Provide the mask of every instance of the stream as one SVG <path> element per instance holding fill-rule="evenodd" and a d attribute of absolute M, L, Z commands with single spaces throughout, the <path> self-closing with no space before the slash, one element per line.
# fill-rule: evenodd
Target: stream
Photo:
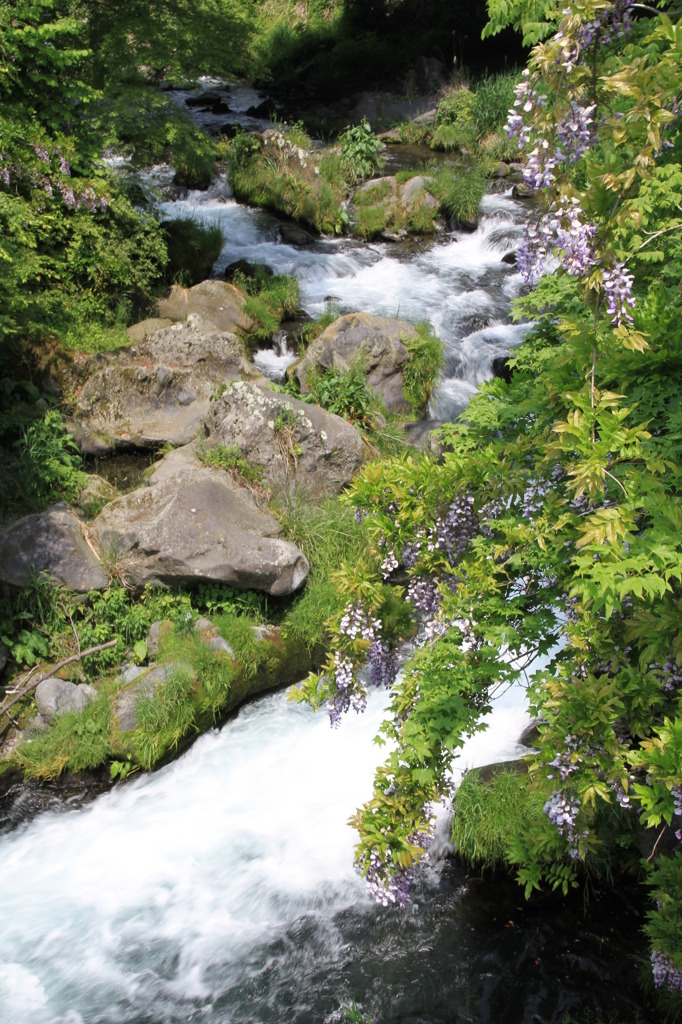
<path fill-rule="evenodd" d="M 643 895 L 637 890 L 572 895 L 566 901 L 539 896 L 527 903 L 512 880 L 472 877 L 450 857 L 446 820 L 441 816 L 430 863 L 419 872 L 413 903 L 404 910 L 376 906 L 352 868 L 354 833 L 346 821 L 370 795 L 373 770 L 382 755 L 372 741 L 383 716 L 386 693 L 372 692 L 366 713 L 331 731 L 326 714 L 290 704 L 281 691 L 245 705 L 223 728 L 206 733 L 176 762 L 88 801 L 50 799 L 37 813 L 29 798 L 0 823 L 0 1020 L 9 1024 L 329 1024 L 346 1021 L 353 1006 L 374 1024 L 515 1024 L 612 1019 L 645 1021 L 637 979 Z M 447 233 L 427 242 L 365 244 L 342 239 L 291 245 L 275 216 L 236 204 L 224 177 L 208 190 L 162 206 L 165 217 L 190 216 L 220 224 L 226 238 L 214 275 L 239 258 L 261 263 L 299 279 L 303 309 L 312 316 L 331 306 L 430 322 L 447 347 L 446 373 L 429 409 L 433 418 L 450 419 L 460 411 L 498 358 L 523 338 L 524 327 L 508 324 L 509 302 L 520 290 L 520 276 L 501 257 L 516 246 L 528 209 L 512 199 L 508 188 L 485 197 L 477 231 Z M 527 721 L 523 690 L 511 690 L 496 703 L 487 731 L 468 741 L 456 765 L 460 768 L 520 757 L 524 750 L 516 741 Z M 257 353 L 260 369 L 276 378 L 294 357 L 281 337 L 276 348 Z M 229 99 L 236 118 L 254 102 L 249 90 L 232 90 Z M 168 172 L 158 168 L 153 182 L 163 184 Z"/>
<path fill-rule="evenodd" d="M 367 797 L 379 753 L 371 740 L 382 718 L 385 694 L 373 690 L 366 713 L 331 731 L 327 715 L 289 704 L 284 693 L 267 696 L 244 707 L 230 723 L 201 737 L 180 759 L 157 772 L 118 787 L 80 809 L 53 808 L 0 838 L 0 1018 L 8 1024 L 253 1024 L 337 1022 L 346 1019 L 343 1007 L 355 1004 L 374 1022 L 561 1022 L 563 1011 L 600 1008 L 631 1011 L 638 1005 L 635 972 L 626 970 L 639 943 L 632 922 L 637 909 L 634 894 L 595 894 L 584 919 L 581 896 L 568 901 L 525 901 L 516 883 L 472 878 L 448 858 L 445 820 L 440 821 L 430 865 L 420 873 L 412 905 L 403 910 L 373 904 L 352 867 L 353 833 L 346 820 Z M 517 695 L 510 693 L 495 707 L 489 730 L 468 743 L 457 763 L 462 767 L 520 755 L 517 737 L 526 720 Z"/>

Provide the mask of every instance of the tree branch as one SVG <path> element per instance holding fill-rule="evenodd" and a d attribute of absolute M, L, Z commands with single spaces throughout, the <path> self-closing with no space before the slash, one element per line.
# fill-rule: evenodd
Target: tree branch
<path fill-rule="evenodd" d="M 0 707 L 0 716 L 5 715 L 11 719 L 8 713 L 9 709 L 16 704 L 26 695 L 32 690 L 36 688 L 42 681 L 69 664 L 80 660 L 86 656 L 100 652 L 116 645 L 118 639 L 114 639 L 102 644 L 87 649 L 67 658 L 43 672 L 41 675 L 20 691 L 13 691 L 17 694 L 11 701 L 3 703 Z M 32 669 L 27 678 L 36 670 Z"/>

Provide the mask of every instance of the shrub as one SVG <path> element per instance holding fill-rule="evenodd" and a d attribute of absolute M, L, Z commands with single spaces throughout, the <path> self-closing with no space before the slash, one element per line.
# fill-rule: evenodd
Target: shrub
<path fill-rule="evenodd" d="M 197 706 L 194 698 L 195 678 L 191 666 L 174 666 L 170 679 L 158 686 L 154 693 L 137 701 L 137 722 L 132 741 L 137 751 L 140 762 L 146 769 L 150 769 L 170 750 L 175 749 L 195 725 Z"/>
<path fill-rule="evenodd" d="M 358 219 L 353 231 L 366 240 L 371 240 L 377 237 L 383 232 L 386 227 L 387 216 L 385 207 L 381 205 L 374 207 L 361 207 L 358 211 Z"/>
<path fill-rule="evenodd" d="M 198 450 L 199 457 L 204 463 L 215 468 L 223 469 L 235 478 L 240 478 L 249 483 L 260 484 L 263 476 L 263 467 L 247 463 L 240 450 L 237 446 L 225 446 L 221 444 L 211 447 L 206 447 L 203 443 Z"/>
<path fill-rule="evenodd" d="M 464 777 L 456 793 L 455 802 L 456 807 L 452 825 L 452 840 L 458 856 L 472 867 L 495 869 L 510 867 L 510 839 L 527 831 L 531 822 L 543 822 L 543 798 L 528 787 L 528 776 L 517 771 L 504 769 L 496 772 L 490 780 L 484 782 L 479 771 L 470 771 Z"/>
<path fill-rule="evenodd" d="M 345 163 L 348 177 L 352 181 L 371 176 L 382 164 L 380 155 L 382 147 L 382 143 L 374 134 L 365 117 L 360 124 L 355 126 L 348 126 L 339 136 L 339 142 L 343 159 Z"/>
<path fill-rule="evenodd" d="M 300 300 L 299 286 L 295 278 L 284 275 L 269 275 L 264 267 L 257 266 L 255 276 L 248 279 L 238 273 L 235 277 L 235 283 L 247 292 L 247 297 L 244 310 L 255 322 L 256 326 L 252 336 L 253 341 L 269 341 L 277 330 L 285 317 L 292 317 L 298 312 Z"/>
<path fill-rule="evenodd" d="M 334 369 L 316 373 L 309 373 L 307 382 L 309 389 L 308 400 L 320 405 L 330 412 L 340 416 L 363 428 L 372 427 L 371 412 L 377 401 L 367 383 L 362 358 L 356 358 L 346 371 Z"/>
<path fill-rule="evenodd" d="M 325 642 L 327 621 L 342 609 L 345 599 L 329 579 L 342 562 L 356 557 L 361 545 L 361 527 L 354 518 L 352 509 L 335 497 L 319 505 L 306 501 L 289 504 L 278 513 L 287 538 L 301 549 L 308 559 L 311 569 L 304 591 L 286 613 L 283 629 L 289 634 L 302 640 L 310 650 Z"/>
<path fill-rule="evenodd" d="M 476 135 L 473 109 L 474 105 L 474 95 L 467 87 L 461 86 L 448 91 L 438 106 L 434 123 L 435 127 L 431 143 L 432 148 L 448 151 L 474 147 Z"/>
<path fill-rule="evenodd" d="M 2 490 L 1 507 L 3 511 L 38 511 L 60 500 L 75 501 L 86 482 L 81 455 L 75 443 L 64 427 L 60 413 L 53 409 L 28 425 L 15 443 L 6 485 Z"/>
<path fill-rule="evenodd" d="M 293 219 L 302 221 L 320 232 L 340 234 L 348 220 L 341 204 L 346 189 L 338 181 L 338 169 L 328 160 L 325 165 L 326 176 L 321 173 L 315 176 L 312 182 L 307 181 L 298 173 L 266 161 L 259 144 L 253 137 L 240 133 L 230 144 L 221 144 L 221 151 L 227 158 L 231 183 L 235 195 L 239 200 L 269 209 Z"/>
<path fill-rule="evenodd" d="M 22 770 L 26 778 L 54 779 L 67 770 L 74 773 L 93 769 L 105 762 L 111 751 L 110 737 L 112 713 L 109 695 L 101 692 L 81 713 L 69 712 L 56 717 L 48 729 L 35 735 L 31 740 L 21 743 L 12 757 L 13 763 Z"/>

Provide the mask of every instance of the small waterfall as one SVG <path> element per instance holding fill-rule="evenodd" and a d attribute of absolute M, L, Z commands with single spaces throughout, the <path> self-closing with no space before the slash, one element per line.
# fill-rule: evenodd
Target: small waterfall
<path fill-rule="evenodd" d="M 276 383 L 282 383 L 286 378 L 286 369 L 298 358 L 295 350 L 289 347 L 289 337 L 285 331 L 279 329 L 273 339 L 271 348 L 263 348 L 256 350 L 253 356 L 253 362 L 267 378 Z"/>

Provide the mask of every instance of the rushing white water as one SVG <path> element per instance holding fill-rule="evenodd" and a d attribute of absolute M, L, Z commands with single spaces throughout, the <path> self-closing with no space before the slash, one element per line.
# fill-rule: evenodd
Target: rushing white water
<path fill-rule="evenodd" d="M 346 911 L 379 914 L 352 867 L 354 835 L 346 820 L 369 795 L 373 767 L 383 757 L 371 741 L 381 718 L 385 694 L 373 692 L 366 715 L 354 716 L 332 731 L 326 716 L 288 703 L 281 692 L 244 708 L 233 722 L 200 738 L 184 756 L 163 770 L 120 787 L 81 810 L 46 814 L 0 841 L 0 1019 L 12 1024 L 129 1024 L 133 1021 L 270 1021 L 267 992 L 251 1016 L 234 1009 L 242 985 L 247 985 L 272 947 L 303 927 L 314 936 L 316 955 L 332 965 L 341 952 L 337 918 Z M 521 702 L 513 693 L 495 711 L 489 731 L 471 741 L 459 761 L 470 765 L 521 753 L 516 740 L 526 719 Z"/>
<path fill-rule="evenodd" d="M 299 281 L 303 309 L 313 316 L 323 313 L 330 303 L 342 312 L 361 311 L 419 322 L 427 319 L 445 344 L 447 356 L 444 378 L 430 413 L 437 418 L 450 419 L 463 409 L 478 383 L 491 376 L 493 359 L 508 353 L 523 337 L 524 328 L 507 323 L 510 301 L 520 292 L 521 276 L 501 258 L 516 248 L 527 218 L 527 207 L 511 198 L 511 192 L 484 196 L 477 231 L 450 233 L 433 242 L 405 246 L 388 243 L 367 244 L 345 240 L 324 239 L 303 245 L 286 242 L 280 221 L 264 212 L 239 205 L 231 196 L 226 178 L 216 181 L 208 192 L 192 192 L 183 200 L 162 204 L 161 209 L 165 217 L 192 217 L 202 222 L 221 225 L 225 241 L 213 273 L 221 277 L 226 267 L 239 259 L 268 265 L 275 273 L 294 275 Z"/>

